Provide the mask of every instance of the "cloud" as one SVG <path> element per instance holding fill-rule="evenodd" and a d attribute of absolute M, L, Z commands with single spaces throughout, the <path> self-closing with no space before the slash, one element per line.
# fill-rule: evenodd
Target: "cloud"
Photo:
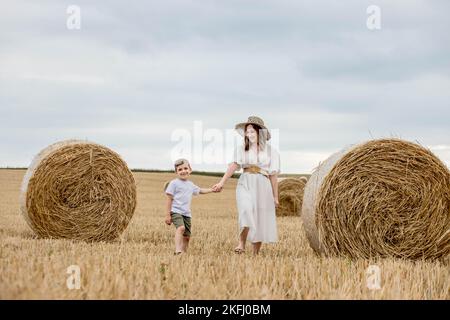
<path fill-rule="evenodd" d="M 202 121 L 205 127 L 225 131 L 251 115 L 260 115 L 271 128 L 280 130 L 280 147 L 283 167 L 294 172 L 307 171 L 332 152 L 350 144 L 374 138 L 394 136 L 432 146 L 450 144 L 450 108 L 450 41 L 448 33 L 450 22 L 446 16 L 450 5 L 445 1 L 379 1 L 382 17 L 382 30 L 368 31 L 366 9 L 372 2 L 354 0 L 341 3 L 318 1 L 188 1 L 176 0 L 139 3 L 78 1 L 82 17 L 81 31 L 66 29 L 67 3 L 53 1 L 37 4 L 19 0 L 2 5 L 4 15 L 0 23 L 0 112 L 0 135 L 9 138 L 0 140 L 1 166 L 27 165 L 33 155 L 48 144 L 67 138 L 83 138 L 102 143 L 120 151 L 132 167 L 170 168 L 171 133 L 178 128 L 192 129 L 194 121 Z M 225 170 L 224 165 L 199 164 L 199 170 Z M 435 149 L 445 162 L 450 163 L 446 150 Z"/>

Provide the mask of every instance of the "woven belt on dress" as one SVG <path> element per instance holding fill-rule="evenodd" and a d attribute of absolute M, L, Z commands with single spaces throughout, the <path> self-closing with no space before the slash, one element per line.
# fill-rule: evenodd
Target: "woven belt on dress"
<path fill-rule="evenodd" d="M 244 173 L 261 174 L 267 177 L 269 176 L 268 172 L 264 170 L 257 166 L 250 166 L 243 169 Z"/>

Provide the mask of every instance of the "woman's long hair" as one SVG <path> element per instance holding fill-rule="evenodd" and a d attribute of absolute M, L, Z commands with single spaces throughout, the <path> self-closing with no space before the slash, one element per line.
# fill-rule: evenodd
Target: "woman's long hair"
<path fill-rule="evenodd" d="M 244 128 L 244 135 L 245 151 L 248 151 L 250 146 L 250 142 L 248 137 L 246 135 L 246 131 L 248 126 L 250 125 L 254 128 L 257 133 L 257 141 L 258 149 L 263 151 L 266 145 L 267 137 L 267 129 L 262 129 L 259 125 L 255 124 L 246 124 Z"/>

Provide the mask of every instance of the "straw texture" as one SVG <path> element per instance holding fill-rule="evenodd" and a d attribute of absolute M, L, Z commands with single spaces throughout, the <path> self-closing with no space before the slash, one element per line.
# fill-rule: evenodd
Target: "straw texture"
<path fill-rule="evenodd" d="M 33 231 L 40 237 L 75 239 L 89 241 L 107 241 L 115 239 L 122 233 L 129 223 L 134 213 L 136 206 L 136 187 L 134 178 L 127 166 L 118 154 L 103 146 L 85 141 L 69 140 L 53 144 L 41 151 L 33 160 L 24 177 L 21 189 L 21 213 Z"/>
<path fill-rule="evenodd" d="M 167 188 L 170 183 L 170 181 L 167 181 L 164 183 L 163 190 L 165 192 Z"/>
<path fill-rule="evenodd" d="M 279 205 L 276 211 L 276 216 L 300 216 L 301 212 L 303 197 L 304 188 L 306 183 L 305 179 L 297 178 L 281 178 L 278 183 Z"/>
<path fill-rule="evenodd" d="M 303 216 L 306 232 L 311 245 L 315 250 L 326 255 L 369 258 L 374 257 L 395 257 L 409 259 L 434 259 L 447 256 L 450 252 L 450 173 L 446 166 L 428 150 L 416 144 L 396 139 L 384 139 L 370 141 L 359 145 L 350 147 L 333 155 L 317 168 L 307 183 L 303 206 Z"/>

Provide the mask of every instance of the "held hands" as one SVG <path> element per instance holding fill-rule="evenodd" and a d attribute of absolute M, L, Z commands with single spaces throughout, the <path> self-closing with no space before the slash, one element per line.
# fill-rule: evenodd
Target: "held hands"
<path fill-rule="evenodd" d="M 220 182 L 216 184 L 212 187 L 213 192 L 221 192 L 223 187 L 223 183 Z"/>

